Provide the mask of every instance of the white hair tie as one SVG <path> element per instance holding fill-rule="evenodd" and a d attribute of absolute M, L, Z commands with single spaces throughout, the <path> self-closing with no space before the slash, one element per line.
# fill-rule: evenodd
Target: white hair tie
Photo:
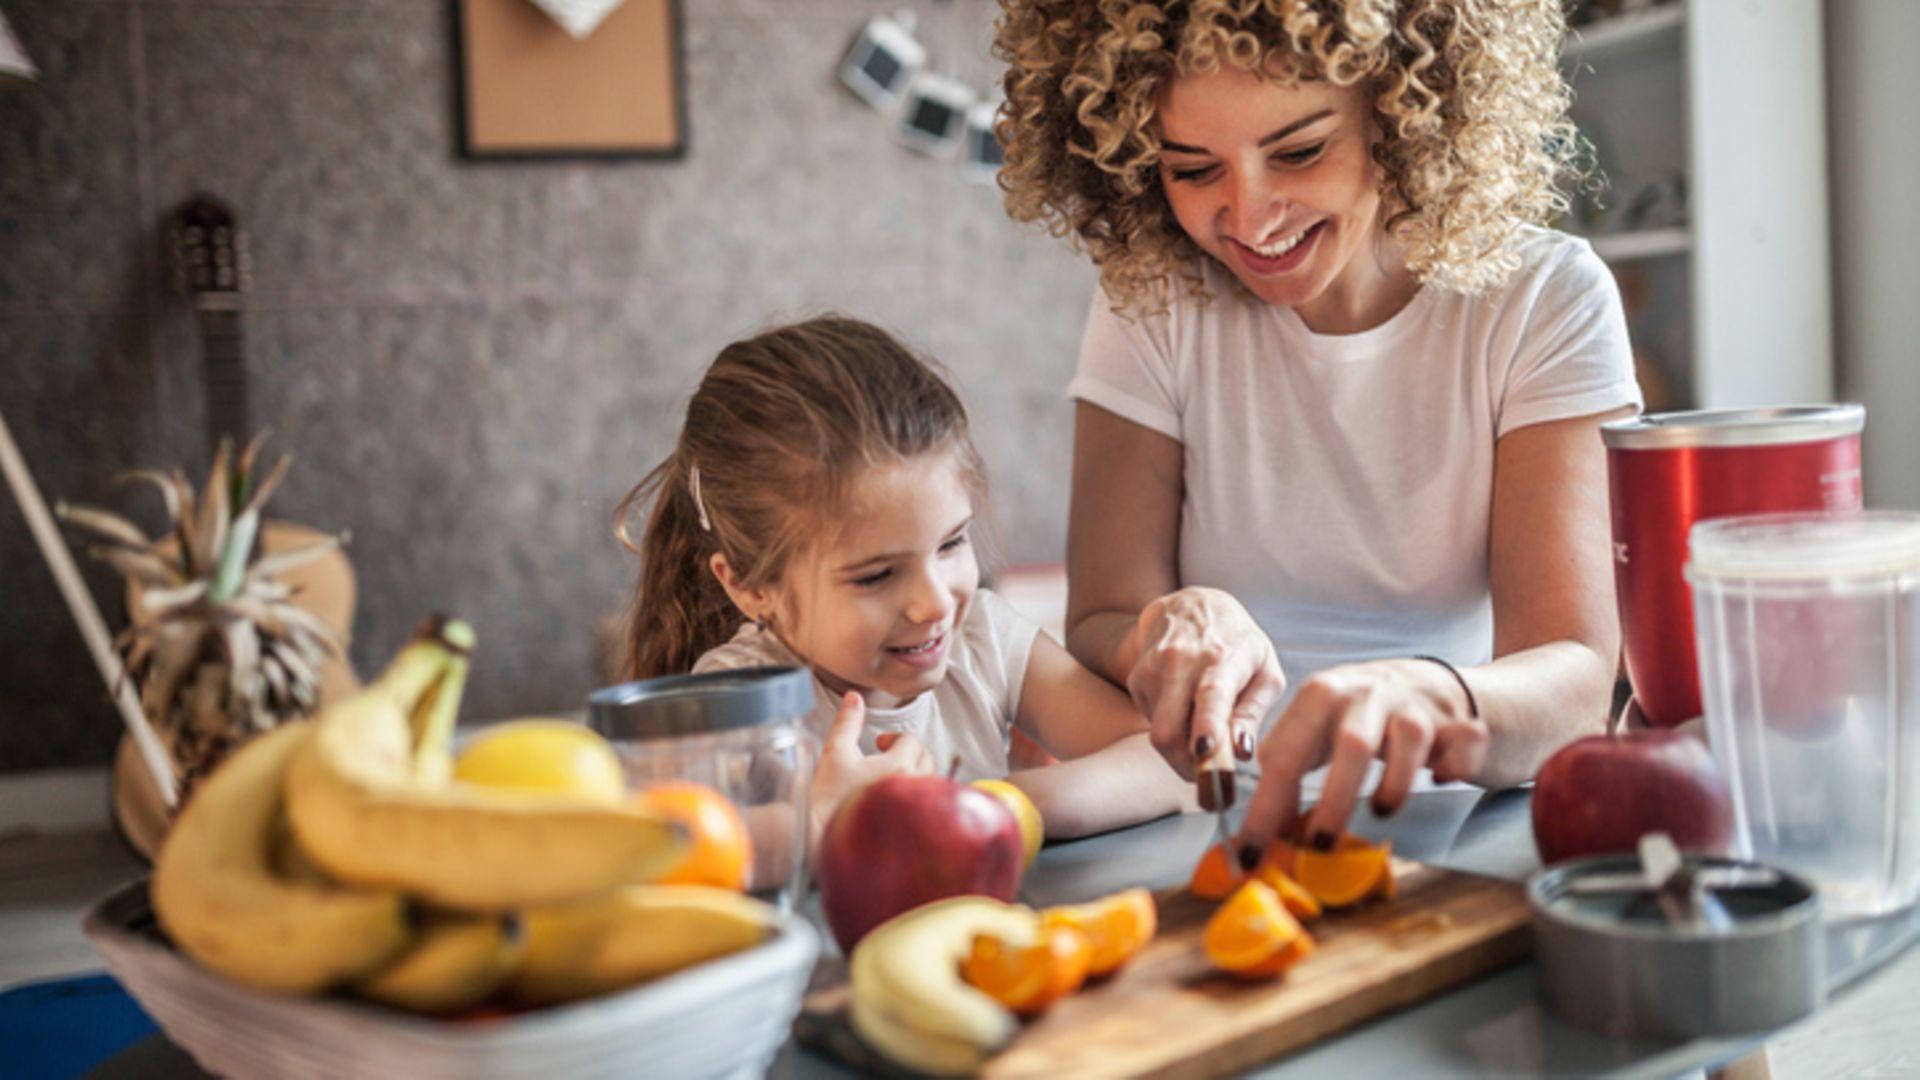
<path fill-rule="evenodd" d="M 711 523 L 702 496 L 700 467 L 696 464 L 691 467 L 689 481 L 691 495 L 695 505 L 699 523 L 703 532 L 712 533 Z"/>

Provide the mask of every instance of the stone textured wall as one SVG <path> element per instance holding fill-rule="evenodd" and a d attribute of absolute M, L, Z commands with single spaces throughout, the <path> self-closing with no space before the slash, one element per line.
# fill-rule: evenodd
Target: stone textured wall
<path fill-rule="evenodd" d="M 678 162 L 471 163 L 457 158 L 451 20 L 444 0 L 4 0 L 6 13 L 44 74 L 40 83 L 0 89 L 0 406 L 48 496 L 159 512 L 110 482 L 124 468 L 205 462 L 197 334 L 186 302 L 169 291 L 159 243 L 164 215 L 200 189 L 233 203 L 253 237 L 254 279 L 246 316 L 255 417 L 297 461 L 278 513 L 328 530 L 350 529 L 361 594 L 352 658 L 368 674 L 430 609 L 466 614 L 482 635 L 468 714 L 487 717 L 576 708 L 594 683 L 594 625 L 625 602 L 634 567 L 609 534 L 613 503 L 669 447 L 685 395 L 718 346 L 772 320 L 833 308 L 882 322 L 949 366 L 972 409 L 1009 561 L 1054 561 L 1063 549 L 1071 408 L 1063 398 L 1094 274 L 1064 243 L 1007 221 L 996 192 L 898 146 L 883 119 L 838 86 L 830 71 L 863 18 L 901 5 L 833 0 L 681 0 L 691 147 Z M 7 500 L 0 519 L 0 771 L 102 763 L 118 724 L 19 514 Z M 987 0 L 909 2 L 937 66 L 983 88 L 997 72 L 986 51 L 995 7 Z M 112 576 L 89 569 L 92 588 L 116 626 L 124 614 Z"/>

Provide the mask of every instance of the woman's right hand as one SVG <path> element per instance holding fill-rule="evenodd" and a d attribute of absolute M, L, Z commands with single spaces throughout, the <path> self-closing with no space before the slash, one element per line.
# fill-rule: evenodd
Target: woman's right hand
<path fill-rule="evenodd" d="M 1229 740 L 1238 759 L 1252 759 L 1258 725 L 1278 700 L 1287 683 L 1272 643 L 1240 602 L 1223 590 L 1188 586 L 1150 602 L 1142 611 L 1121 649 L 1128 662 L 1127 691 L 1149 720 L 1153 745 L 1181 776 L 1193 779 L 1197 762 L 1207 759 L 1223 740 Z"/>
<path fill-rule="evenodd" d="M 858 746 L 867 716 L 863 697 L 851 690 L 842 697 L 836 717 L 825 738 L 811 782 L 809 796 L 809 841 L 817 843 L 828 821 L 845 797 L 865 784 L 890 774 L 933 774 L 939 770 L 930 753 L 913 735 L 890 733 L 879 740 L 885 744 L 878 753 L 867 755 Z"/>

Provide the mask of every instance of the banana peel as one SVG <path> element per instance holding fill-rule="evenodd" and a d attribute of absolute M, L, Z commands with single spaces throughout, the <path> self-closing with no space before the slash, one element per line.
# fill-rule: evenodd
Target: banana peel
<path fill-rule="evenodd" d="M 850 961 L 851 1002 L 850 1019 L 854 1030 L 876 1050 L 900 1065 L 935 1075 L 965 1075 L 977 1072 L 988 1056 L 1011 1040 L 1020 1027 L 1016 1014 L 963 980 L 959 969 L 976 936 L 994 936 L 1015 946 L 1032 946 L 1041 940 L 1041 919 L 1032 909 L 984 897 L 962 896 L 927 904 L 904 913 L 869 932 L 856 947 Z"/>
<path fill-rule="evenodd" d="M 509 985 L 514 998 L 529 1004 L 548 1004 L 574 1000 L 619 989 L 749 948 L 767 939 L 777 915 L 771 906 L 731 890 L 701 885 L 636 885 L 580 902 L 528 909 L 522 915 L 526 937 L 526 952 Z"/>
<path fill-rule="evenodd" d="M 361 997 L 415 1013 L 441 1015 L 458 1012 L 481 1003 L 503 986 L 518 966 L 525 952 L 525 936 L 517 918 L 447 914 L 428 918 L 416 942 L 396 960 L 353 986 L 353 992 Z"/>
<path fill-rule="evenodd" d="M 397 889 L 437 907 L 480 913 L 503 913 L 530 906 L 561 903 L 659 877 L 678 861 L 686 842 L 680 826 L 633 803 L 609 804 L 585 797 L 487 788 L 450 781 L 450 738 L 472 630 L 458 620 L 430 620 L 371 686 L 323 711 L 315 720 L 315 735 L 287 770 L 286 793 L 289 816 L 300 847 L 330 878 L 359 887 Z"/>
<path fill-rule="evenodd" d="M 177 946 L 206 968 L 251 987 L 289 994 L 314 994 L 374 971 L 404 949 L 412 936 L 405 898 L 395 890 L 344 888 L 312 878 L 290 878 L 275 871 L 276 835 L 282 827 L 282 782 L 293 760 L 310 744 L 316 731 L 309 722 L 295 722 L 256 737 L 233 754 L 196 790 L 161 850 L 151 888 L 152 903 L 161 925 Z"/>

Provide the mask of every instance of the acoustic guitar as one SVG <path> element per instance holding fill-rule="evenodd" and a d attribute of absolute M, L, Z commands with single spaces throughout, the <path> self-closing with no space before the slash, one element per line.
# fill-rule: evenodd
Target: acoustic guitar
<path fill-rule="evenodd" d="M 193 304 L 200 339 L 209 449 L 228 437 L 240 446 L 253 436 L 242 301 L 250 276 L 247 237 L 229 206 L 210 196 L 200 195 L 180 207 L 169 221 L 166 238 L 174 284 Z M 341 655 L 328 658 L 320 670 L 320 707 L 358 690 L 360 683 L 346 660 L 357 594 L 355 574 L 344 554 L 337 549 L 284 573 L 280 579 L 294 591 L 294 602 L 326 623 L 341 645 Z M 131 741 L 123 736 L 113 766 L 114 819 L 132 847 L 151 859 L 169 821 L 158 791 Z M 260 556 L 302 548 L 324 539 L 323 534 L 304 525 L 280 520 L 263 521 L 258 540 Z M 126 600 L 129 612 L 138 610 L 139 588 L 130 583 Z"/>

